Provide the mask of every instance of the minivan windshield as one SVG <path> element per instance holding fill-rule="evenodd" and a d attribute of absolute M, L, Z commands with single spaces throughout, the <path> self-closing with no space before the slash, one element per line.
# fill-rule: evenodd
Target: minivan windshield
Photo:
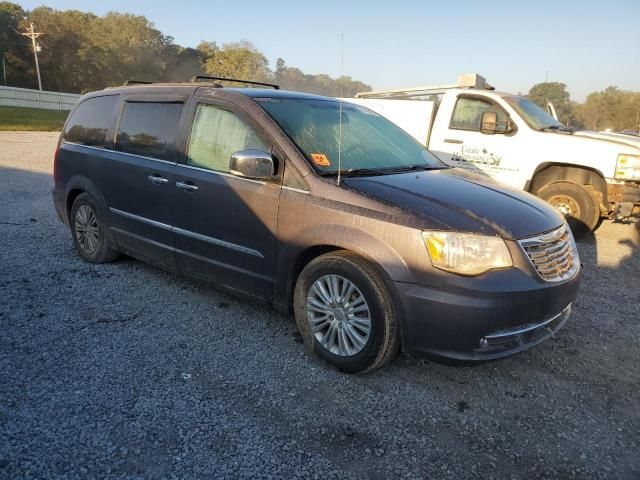
<path fill-rule="evenodd" d="M 413 170 L 448 168 L 423 146 L 407 133 L 385 118 L 366 108 L 351 103 L 328 100 L 289 98 L 257 98 L 258 103 L 281 127 L 285 132 L 299 147 L 320 174 L 329 175 L 337 174 L 339 170 L 343 175 L 378 175 Z"/>
<path fill-rule="evenodd" d="M 546 112 L 546 111 L 532 101 L 523 97 L 517 96 L 510 95 L 502 97 L 508 104 L 515 109 L 518 114 L 523 117 L 526 122 L 533 128 L 537 130 L 555 129 L 558 130 L 569 130 L 569 128 L 565 126 Z"/>

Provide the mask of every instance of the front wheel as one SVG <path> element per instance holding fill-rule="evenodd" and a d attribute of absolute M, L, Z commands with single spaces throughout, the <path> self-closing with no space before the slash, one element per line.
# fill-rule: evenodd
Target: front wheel
<path fill-rule="evenodd" d="M 378 368 L 392 359 L 398 350 L 399 342 L 396 312 L 390 293 L 380 276 L 369 263 L 357 256 L 344 250 L 325 254 L 311 261 L 302 271 L 297 281 L 294 294 L 294 312 L 297 325 L 306 345 L 323 360 L 343 371 L 350 373 L 363 373 Z"/>
<path fill-rule="evenodd" d="M 584 186 L 568 182 L 555 182 L 541 188 L 537 193 L 538 196 L 553 206 L 566 217 L 574 236 L 578 237 L 596 229 L 599 223 L 600 215 L 599 205 L 597 200 Z"/>

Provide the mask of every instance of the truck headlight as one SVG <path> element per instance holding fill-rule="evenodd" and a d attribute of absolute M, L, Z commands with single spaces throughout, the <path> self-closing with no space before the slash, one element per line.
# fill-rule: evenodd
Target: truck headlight
<path fill-rule="evenodd" d="M 511 267 L 513 263 L 510 253 L 503 239 L 499 237 L 465 233 L 438 231 L 423 231 L 422 235 L 433 266 L 442 270 L 469 276 L 478 275 L 490 270 Z"/>
<path fill-rule="evenodd" d="M 640 181 L 640 155 L 621 154 L 618 155 L 615 175 L 615 179 L 624 180 L 631 180 Z"/>

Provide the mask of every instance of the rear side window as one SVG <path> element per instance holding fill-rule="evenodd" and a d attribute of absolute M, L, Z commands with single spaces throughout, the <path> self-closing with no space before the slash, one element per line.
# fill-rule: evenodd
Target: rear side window
<path fill-rule="evenodd" d="M 460 97 L 457 101 L 449 128 L 456 129 L 477 131 L 481 131 L 481 119 L 483 112 L 488 111 L 496 112 L 497 116 L 497 130 L 505 130 L 509 127 L 506 113 L 500 108 L 494 104 L 478 98 Z"/>
<path fill-rule="evenodd" d="M 187 163 L 198 167 L 221 172 L 228 172 L 230 158 L 233 153 L 247 149 L 269 150 L 251 127 L 240 118 L 233 113 L 215 106 L 200 104 L 197 108 L 189 144 Z"/>
<path fill-rule="evenodd" d="M 115 149 L 127 153 L 165 160 L 169 160 L 175 151 L 175 145 L 183 103 L 176 103 L 126 102 L 118 128 Z"/>
<path fill-rule="evenodd" d="M 70 142 L 88 146 L 103 147 L 105 141 L 106 133 L 112 123 L 114 116 L 114 112 L 119 100 L 119 95 L 113 95 L 90 98 L 84 101 L 74 110 L 65 127 L 63 134 L 64 140 Z"/>

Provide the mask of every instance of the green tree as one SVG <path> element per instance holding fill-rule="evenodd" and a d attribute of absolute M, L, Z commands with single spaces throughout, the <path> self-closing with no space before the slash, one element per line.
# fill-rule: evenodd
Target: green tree
<path fill-rule="evenodd" d="M 45 34 L 37 40 L 42 48 L 39 56 L 43 87 L 49 90 L 80 93 L 120 84 L 129 79 L 156 81 L 186 81 L 193 75 L 205 73 L 210 75 L 271 82 L 276 80 L 287 88 L 322 94 L 351 96 L 359 91 L 370 90 L 370 86 L 347 77 L 336 80 L 325 74 L 308 75 L 296 68 L 287 67 L 283 59 L 277 59 L 275 72 L 270 69 L 267 57 L 252 44 L 246 41 L 231 43 L 202 42 L 197 48 L 183 48 L 161 32 L 143 16 L 110 12 L 103 16 L 74 10 L 61 11 L 46 7 L 39 7 L 27 12 L 16 4 L 0 0 L 0 47 L 7 61 L 7 79 L 11 85 L 34 88 L 38 85 L 30 42 L 12 29 L 23 30 L 28 22 L 33 22 L 37 30 Z"/>
<path fill-rule="evenodd" d="M 4 1 L 0 3 L 0 64 L 3 56 L 5 60 L 7 84 L 15 86 L 37 86 L 37 81 L 35 75 L 35 67 L 29 43 L 27 39 L 15 32 L 19 27 L 22 20 L 26 13 L 19 5 Z M 4 81 L 4 78 L 0 78 L 0 81 Z"/>
<path fill-rule="evenodd" d="M 578 112 L 579 117 L 587 128 L 593 130 L 601 130 L 610 129 L 616 131 L 628 129 L 636 130 L 640 128 L 638 124 L 640 117 L 640 92 L 635 92 L 623 91 L 613 86 L 611 86 L 600 92 L 593 92 L 589 94 L 584 104 L 579 107 Z"/>
<path fill-rule="evenodd" d="M 266 57 L 252 44 L 246 41 L 227 43 L 219 47 L 215 42 L 203 42 L 198 47 L 202 55 L 204 62 L 204 70 L 208 75 L 259 81 L 273 81 L 273 75 L 269 68 L 268 61 Z"/>
<path fill-rule="evenodd" d="M 324 95 L 333 96 L 352 97 L 357 93 L 371 90 L 370 86 L 362 82 L 353 80 L 350 76 L 344 76 L 336 80 L 325 74 L 319 74 L 315 75 L 303 73 L 300 69 L 293 67 L 287 67 L 283 59 L 279 58 L 277 62 L 275 78 L 278 84 L 284 89 L 295 90 Z"/>
<path fill-rule="evenodd" d="M 530 90 L 527 96 L 528 98 L 546 110 L 547 103 L 550 102 L 554 105 L 560 121 L 570 126 L 575 124 L 575 116 L 573 111 L 569 93 L 566 89 L 566 84 L 558 82 L 545 82 L 534 85 Z"/>

